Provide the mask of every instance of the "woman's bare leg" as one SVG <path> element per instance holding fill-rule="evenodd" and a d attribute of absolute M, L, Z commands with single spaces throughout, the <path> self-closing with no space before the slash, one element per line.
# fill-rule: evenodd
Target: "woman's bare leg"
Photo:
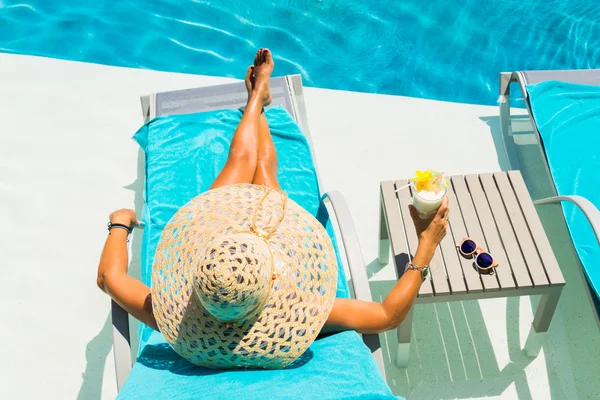
<path fill-rule="evenodd" d="M 276 152 L 265 114 L 263 112 L 260 116 L 258 142 L 257 163 L 255 172 L 252 183 L 280 189 L 280 186 L 277 178 L 278 170 L 278 161 Z M 251 67 L 252 73 L 246 78 L 246 85 L 248 92 L 248 96 L 250 97 L 255 84 L 254 73 L 255 66 Z"/>
<path fill-rule="evenodd" d="M 266 118 L 263 112 L 260 118 L 259 127 L 259 137 L 257 165 L 252 184 L 263 185 L 279 189 L 280 187 L 277 176 L 278 172 L 278 161 L 276 152 Z"/>
<path fill-rule="evenodd" d="M 254 66 L 248 69 L 247 78 L 254 73 L 254 84 L 249 96 L 245 111 L 232 139 L 227 162 L 213 183 L 211 189 L 237 183 L 252 183 L 257 168 L 260 124 L 263 107 L 271 103 L 271 94 L 269 86 L 269 81 L 274 65 L 270 52 L 265 49 L 260 49 L 255 58 Z"/>

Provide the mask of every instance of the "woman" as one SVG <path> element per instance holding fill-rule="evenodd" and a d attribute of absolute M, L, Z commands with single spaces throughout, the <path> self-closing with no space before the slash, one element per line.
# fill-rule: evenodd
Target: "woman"
<path fill-rule="evenodd" d="M 322 331 L 354 330 L 364 334 L 383 332 L 397 327 L 407 315 L 426 276 L 426 268 L 430 262 L 437 246 L 446 234 L 449 206 L 446 198 L 435 215 L 430 220 L 421 220 L 412 205 L 410 211 L 419 239 L 419 244 L 411 263 L 406 266 L 406 271 L 382 303 L 338 298 L 334 301 Z M 277 157 L 263 108 L 271 102 L 269 81 L 274 65 L 271 52 L 267 49 L 262 49 L 257 52 L 253 65 L 248 68 L 245 81 L 248 92 L 248 101 L 245 111 L 232 139 L 227 162 L 213 183 L 211 189 L 242 183 L 260 185 L 279 190 L 277 175 Z M 98 286 L 134 317 L 153 328 L 159 330 L 153 311 L 150 288 L 127 274 L 128 257 L 126 244 L 128 233 L 127 229 L 112 229 L 106 241 L 99 265 L 97 282 Z M 130 227 L 138 224 L 134 210 L 121 209 L 110 214 L 110 223 Z"/>

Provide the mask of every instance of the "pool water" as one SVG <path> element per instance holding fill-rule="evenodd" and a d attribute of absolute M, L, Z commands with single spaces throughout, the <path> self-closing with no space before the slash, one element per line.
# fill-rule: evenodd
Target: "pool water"
<path fill-rule="evenodd" d="M 600 68 L 600 5 L 594 0 L 480 0 L 386 1 L 360 0 L 212 1 L 190 0 L 27 0 L 22 1 L 0 0 L 0 51 L 138 68 L 242 78 L 258 47 L 270 47 L 276 58 L 276 75 L 302 73 L 306 85 L 327 88 L 419 97 L 440 100 L 493 105 L 498 98 L 498 73 L 502 70 Z"/>

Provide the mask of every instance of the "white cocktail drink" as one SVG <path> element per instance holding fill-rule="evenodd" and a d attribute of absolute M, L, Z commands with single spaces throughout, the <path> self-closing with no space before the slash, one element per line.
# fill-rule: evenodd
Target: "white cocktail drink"
<path fill-rule="evenodd" d="M 413 204 L 421 218 L 424 219 L 431 217 L 439 208 L 446 194 L 447 189 L 445 185 L 441 184 L 432 189 L 438 189 L 438 191 L 423 190 L 419 191 L 413 188 Z"/>

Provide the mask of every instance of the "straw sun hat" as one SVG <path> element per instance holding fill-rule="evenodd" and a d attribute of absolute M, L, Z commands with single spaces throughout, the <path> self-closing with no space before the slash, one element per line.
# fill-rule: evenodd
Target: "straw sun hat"
<path fill-rule="evenodd" d="M 242 367 L 283 368 L 302 355 L 319 333 L 332 307 L 336 292 L 337 264 L 333 246 L 323 226 L 310 214 L 279 191 L 251 184 L 238 184 L 211 190 L 196 197 L 178 211 L 164 229 L 157 248 L 153 268 L 152 300 L 155 318 L 162 334 L 178 354 L 197 365 L 212 368 L 231 368 Z"/>

